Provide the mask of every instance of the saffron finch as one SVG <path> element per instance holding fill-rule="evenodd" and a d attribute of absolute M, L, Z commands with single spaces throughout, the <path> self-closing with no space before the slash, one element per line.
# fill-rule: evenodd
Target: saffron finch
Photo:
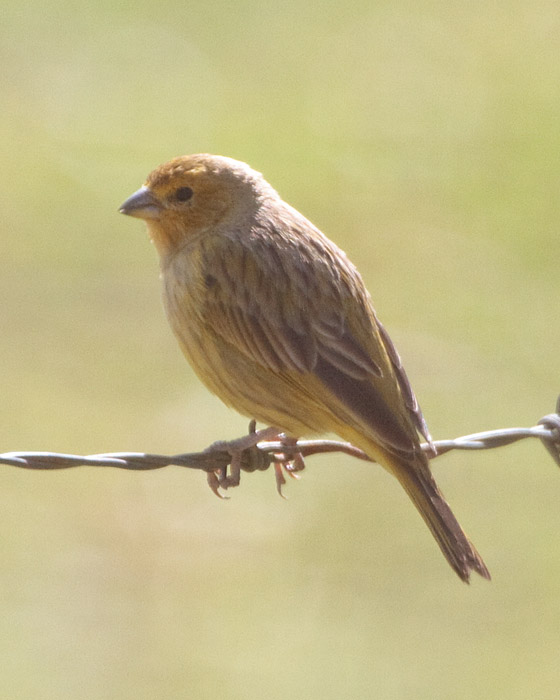
<path fill-rule="evenodd" d="M 171 326 L 185 356 L 205 385 L 229 406 L 293 438 L 332 431 L 356 446 L 396 477 L 424 519 L 447 560 L 462 580 L 468 581 L 471 570 L 490 579 L 485 564 L 461 528 L 431 475 L 427 456 L 420 447 L 419 433 L 430 441 L 427 427 L 394 345 L 378 319 L 360 274 L 344 253 L 300 213 L 283 201 L 269 183 L 248 165 L 226 157 L 200 154 L 178 157 L 154 169 L 143 186 L 122 204 L 121 213 L 144 219 L 160 257 L 164 305 Z"/>

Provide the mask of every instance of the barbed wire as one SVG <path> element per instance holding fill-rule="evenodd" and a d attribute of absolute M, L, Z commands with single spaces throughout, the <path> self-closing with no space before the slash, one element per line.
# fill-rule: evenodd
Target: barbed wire
<path fill-rule="evenodd" d="M 267 440 L 271 429 L 255 432 L 255 422 L 251 421 L 249 435 L 234 441 L 214 443 L 201 452 L 170 455 L 128 452 L 107 453 L 83 456 L 48 452 L 11 452 L 0 454 L 0 463 L 20 468 L 38 470 L 57 470 L 83 466 L 96 467 L 108 467 L 138 471 L 158 469 L 173 465 L 207 472 L 210 486 L 218 496 L 218 487 L 226 487 L 239 484 L 239 470 L 248 471 L 265 470 L 275 464 L 277 485 L 280 494 L 284 481 L 282 468 L 292 475 L 304 467 L 303 459 L 312 455 L 340 452 L 368 461 L 373 461 L 362 451 L 349 443 L 332 440 Z M 560 396 L 557 401 L 556 412 L 545 416 L 535 426 L 528 428 L 509 428 L 480 432 L 451 439 L 422 444 L 422 448 L 431 459 L 453 450 L 480 450 L 497 448 L 528 438 L 536 438 L 541 441 L 557 465 L 560 466 Z M 234 462 L 237 469 L 237 479 L 226 476 L 228 466 L 234 467 Z M 246 437 L 250 438 L 248 447 L 241 447 L 247 442 Z"/>

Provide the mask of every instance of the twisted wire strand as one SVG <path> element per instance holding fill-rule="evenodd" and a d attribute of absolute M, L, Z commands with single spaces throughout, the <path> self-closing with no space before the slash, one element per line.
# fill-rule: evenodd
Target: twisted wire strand
<path fill-rule="evenodd" d="M 141 471 L 158 469 L 172 465 L 201 470 L 210 473 L 226 469 L 233 457 L 225 442 L 217 442 L 201 452 L 172 455 L 160 455 L 145 453 L 125 452 L 98 454 L 84 456 L 47 452 L 11 452 L 0 454 L 0 464 L 35 470 L 56 470 L 83 466 L 116 468 Z M 431 445 L 423 442 L 422 448 L 432 459 L 453 450 L 480 450 L 497 448 L 528 438 L 536 438 L 541 441 L 557 465 L 560 466 L 560 396 L 556 406 L 556 412 L 543 417 L 536 425 L 530 428 L 510 428 L 480 432 L 452 439 L 436 441 Z M 292 446 L 279 441 L 260 442 L 255 449 L 245 450 L 241 459 L 241 468 L 246 471 L 265 470 L 274 462 L 289 462 L 298 454 L 303 457 L 332 452 L 342 452 L 364 460 L 371 461 L 364 452 L 348 443 L 331 440 L 300 440 Z"/>

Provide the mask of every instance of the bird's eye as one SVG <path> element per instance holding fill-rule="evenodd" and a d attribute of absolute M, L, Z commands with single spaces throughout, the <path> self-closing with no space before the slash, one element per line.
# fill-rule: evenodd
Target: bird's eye
<path fill-rule="evenodd" d="M 185 202 L 192 198 L 193 194 L 193 190 L 189 187 L 180 187 L 175 192 L 175 199 L 180 202 Z"/>

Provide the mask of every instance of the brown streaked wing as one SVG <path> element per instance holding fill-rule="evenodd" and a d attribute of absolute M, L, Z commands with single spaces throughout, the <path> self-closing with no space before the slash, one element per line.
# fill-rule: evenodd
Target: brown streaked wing
<path fill-rule="evenodd" d="M 420 407 L 402 363 L 400 356 L 385 328 L 379 320 L 375 318 L 380 334 L 381 338 L 389 356 L 399 383 L 400 388 L 407 408 L 408 409 L 414 424 L 419 433 L 431 444 L 432 439 Z"/>
<path fill-rule="evenodd" d="M 279 315 L 258 315 L 237 305 L 230 298 L 229 303 L 223 301 L 218 304 L 207 302 L 205 315 L 206 323 L 212 326 L 216 334 L 235 346 L 253 361 L 276 371 L 295 370 L 302 373 L 314 371 L 319 355 L 352 378 L 363 379 L 374 376 L 381 377 L 382 371 L 379 365 L 363 350 L 345 328 L 339 338 L 320 333 L 312 323 L 306 323 L 307 333 L 295 328 L 287 321 L 282 321 Z M 222 322 L 224 318 L 228 319 L 227 323 Z"/>
<path fill-rule="evenodd" d="M 349 331 L 342 310 L 344 306 L 343 291 L 336 281 L 330 278 L 324 265 L 312 269 L 313 273 L 322 275 L 321 284 L 313 277 L 315 290 L 318 286 L 323 292 L 320 299 L 302 299 L 303 275 L 289 274 L 271 275 L 259 267 L 259 260 L 256 255 L 248 262 L 249 254 L 246 247 L 229 246 L 227 256 L 228 266 L 212 265 L 212 275 L 216 282 L 206 291 L 204 320 L 223 340 L 233 345 L 251 360 L 276 371 L 293 370 L 303 373 L 313 371 L 320 356 L 352 378 L 382 377 L 381 365 L 366 352 Z M 232 269 L 251 269 L 250 290 L 232 275 Z M 236 255 L 241 262 L 237 265 Z"/>
<path fill-rule="evenodd" d="M 390 406 L 377 383 L 369 379 L 364 380 L 356 379 L 321 357 L 318 362 L 314 372 L 321 381 L 344 406 L 344 412 L 348 417 L 353 416 L 366 427 L 369 434 L 382 446 L 390 452 L 406 459 L 412 459 L 418 450 L 417 440 L 415 442 L 413 429 L 408 430 L 399 413 Z M 336 405 L 333 405 L 333 411 L 336 411 Z"/>
<path fill-rule="evenodd" d="M 239 250 L 232 245 L 227 255 L 228 269 L 223 275 L 219 266 L 212 266 L 212 273 L 217 281 L 206 294 L 204 318 L 215 334 L 236 348 L 252 361 L 275 372 L 290 371 L 313 373 L 340 404 L 333 403 L 333 410 L 352 421 L 352 416 L 370 431 L 386 449 L 402 456 L 414 454 L 418 448 L 414 427 L 418 425 L 416 415 L 410 407 L 405 408 L 405 401 L 411 402 L 414 395 L 404 379 L 404 372 L 392 355 L 388 358 L 383 349 L 388 344 L 374 324 L 365 290 L 358 275 L 356 283 L 360 288 L 357 298 L 322 264 L 312 268 L 312 282 L 314 290 L 321 289 L 321 298 L 315 293 L 302 301 L 302 277 L 287 274 L 267 275 L 264 269 L 260 271 L 258 256 L 251 261 L 251 284 L 250 295 L 242 282 L 232 276 L 231 271 L 244 268 L 236 264 L 235 255 L 241 255 L 246 268 L 247 249 Z M 394 368 L 402 393 L 402 411 L 399 406 L 400 394 L 394 389 L 395 407 L 388 397 L 393 393 L 389 386 L 395 381 L 389 362 Z M 356 339 L 356 335 L 364 338 L 364 345 Z"/>

